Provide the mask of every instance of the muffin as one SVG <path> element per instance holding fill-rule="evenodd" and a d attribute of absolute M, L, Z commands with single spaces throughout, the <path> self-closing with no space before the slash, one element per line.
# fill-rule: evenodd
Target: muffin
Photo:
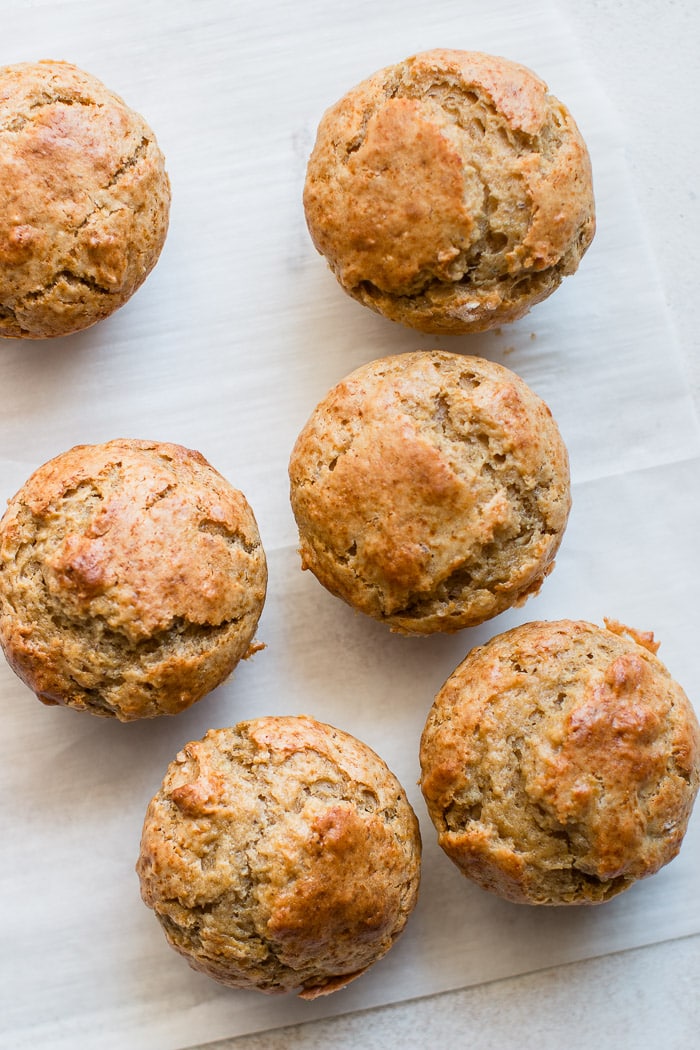
<path fill-rule="evenodd" d="M 547 406 L 511 371 L 491 361 L 439 351 L 417 351 L 377 360 L 354 371 L 321 401 L 298 437 L 290 461 L 291 503 L 299 530 L 301 561 L 327 589 L 359 610 L 405 634 L 448 632 L 482 623 L 536 592 L 551 569 L 567 522 L 570 505 L 568 458 L 562 438 Z"/>
<path fill-rule="evenodd" d="M 40 467 L 13 498 L 0 524 L 0 642 L 11 667 L 45 704 L 59 704 L 124 721 L 180 712 L 220 684 L 255 646 L 251 645 L 266 595 L 266 563 L 253 513 L 245 499 L 198 453 L 173 444 L 133 440 L 114 440 L 101 445 L 77 446 Z"/>
<path fill-rule="evenodd" d="M 66 335 L 90 326 L 122 306 L 141 285 L 159 258 L 168 227 L 170 188 L 163 157 L 153 133 L 144 120 L 96 78 L 65 62 L 45 61 L 0 67 L 0 274 L 0 337 L 39 339 Z"/>
<path fill-rule="evenodd" d="M 304 716 L 263 718 L 208 732 L 202 741 L 189 743 L 170 766 L 146 813 L 137 868 L 144 902 L 155 911 L 170 944 L 198 970 L 227 985 L 270 993 L 296 991 L 306 1000 L 335 991 L 363 973 L 392 947 L 415 905 L 420 874 L 420 840 L 417 820 L 398 781 L 372 749 L 348 734 Z"/>
<path fill-rule="evenodd" d="M 471 652 L 438 692 L 421 740 L 422 790 L 442 848 L 468 878 L 511 901 L 546 905 L 593 904 L 608 900 L 671 861 L 680 849 L 700 781 L 700 730 L 688 698 L 656 656 L 653 638 L 608 620 L 604 630 L 586 622 L 534 622 L 510 630 Z"/>
<path fill-rule="evenodd" d="M 391 319 L 426 332 L 449 333 L 479 332 L 517 319 L 556 289 L 564 277 L 575 272 L 595 233 L 595 212 L 590 161 L 583 138 L 565 106 L 547 92 L 547 85 L 529 69 L 505 59 L 474 52 L 438 49 L 423 52 L 378 72 L 351 90 L 323 115 L 307 170 L 304 205 L 310 236 L 345 291 L 360 302 Z"/>

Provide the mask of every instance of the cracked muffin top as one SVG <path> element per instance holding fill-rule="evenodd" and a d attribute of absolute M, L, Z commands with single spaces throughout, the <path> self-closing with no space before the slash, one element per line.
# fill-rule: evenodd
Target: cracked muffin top
<path fill-rule="evenodd" d="M 142 118 L 92 76 L 65 62 L 45 61 L 0 68 L 0 337 L 38 339 L 66 335 L 90 326 L 122 306 L 141 285 L 157 261 L 167 234 L 171 188 L 154 134 Z"/>
<path fill-rule="evenodd" d="M 479 53 L 439 49 L 423 52 L 382 70 L 355 87 L 323 115 L 307 170 L 303 201 L 311 238 L 348 294 L 387 317 L 426 332 L 454 333 L 484 330 L 517 319 L 556 289 L 564 276 L 574 273 L 595 232 L 595 214 L 590 161 L 585 144 L 567 108 L 547 91 L 547 85 L 529 69 L 505 59 Z"/>
<path fill-rule="evenodd" d="M 370 747 L 348 734 L 306 716 L 258 718 L 227 729 L 210 730 L 202 740 L 189 743 L 175 758 L 146 813 L 137 868 L 144 902 L 155 911 L 169 943 L 196 969 L 227 985 L 270 993 L 294 991 L 307 1000 L 341 989 L 387 953 L 404 928 L 417 900 L 421 846 L 417 819 L 398 780 Z"/>
<path fill-rule="evenodd" d="M 700 780 L 700 729 L 689 699 L 656 656 L 654 637 L 606 619 L 606 630 L 582 621 L 534 622 L 517 627 L 472 650 L 439 692 L 427 720 L 421 742 L 422 790 L 442 848 L 463 873 L 482 887 L 515 902 L 552 905 L 595 904 L 609 899 L 670 862 L 680 849 Z"/>
<path fill-rule="evenodd" d="M 302 567 L 310 569 L 329 591 L 398 632 L 412 634 L 453 631 L 483 622 L 535 593 L 552 567 L 568 518 L 570 498 L 568 454 L 548 407 L 515 373 L 492 361 L 441 351 L 417 351 L 376 360 L 354 371 L 321 401 L 300 433 L 290 459 L 291 504 L 299 530 Z"/>
<path fill-rule="evenodd" d="M 266 595 L 266 562 L 253 513 L 246 500 L 198 453 L 173 444 L 121 439 L 100 445 L 76 447 L 40 467 L 14 497 L 0 523 L 0 642 L 11 667 L 45 704 L 59 704 L 126 721 L 182 711 L 221 683 L 249 651 Z"/>

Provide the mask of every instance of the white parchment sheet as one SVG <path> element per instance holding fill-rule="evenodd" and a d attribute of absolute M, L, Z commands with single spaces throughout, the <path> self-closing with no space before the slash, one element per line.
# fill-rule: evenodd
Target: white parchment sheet
<path fill-rule="evenodd" d="M 696 702 L 700 692 L 694 617 L 700 521 L 698 428 L 649 250 L 629 189 L 620 130 L 566 28 L 549 3 L 377 2 L 182 2 L 13 2 L 2 62 L 65 57 L 97 75 L 148 117 L 166 154 L 173 187 L 172 227 L 161 261 L 139 294 L 113 318 L 82 334 L 50 343 L 8 342 L 0 347 L 0 500 L 10 497 L 36 466 L 74 444 L 127 436 L 176 441 L 198 449 L 249 498 L 258 519 L 270 566 L 269 596 L 257 636 L 268 645 L 216 692 L 177 718 L 127 726 L 42 706 L 0 662 L 1 923 L 0 1045 L 17 1050 L 26 1047 L 174 1050 L 189 1044 L 431 993 L 700 930 L 700 812 L 694 817 L 680 857 L 658 875 L 598 909 L 535 909 L 507 904 L 469 884 L 438 851 L 416 784 L 418 738 L 433 695 L 471 646 L 516 623 L 535 618 L 615 618 L 657 634 L 661 657 Z M 573 112 L 592 150 L 599 232 L 578 273 L 519 323 L 485 336 L 437 339 L 392 325 L 344 297 L 308 240 L 300 202 L 305 163 L 322 110 L 361 78 L 384 65 L 431 46 L 471 48 L 507 55 L 536 69 Z M 351 368 L 383 354 L 436 346 L 491 357 L 518 371 L 550 405 L 570 450 L 575 504 L 555 572 L 526 607 L 453 637 L 402 639 L 340 604 L 299 568 L 287 491 L 286 463 L 296 434 L 318 399 Z M 134 868 L 144 810 L 176 750 L 208 729 L 258 715 L 305 712 L 340 726 L 374 746 L 402 780 L 421 819 L 425 844 L 422 895 L 404 936 L 385 959 L 345 991 L 313 1003 L 232 991 L 194 972 L 167 946 L 154 917 L 141 903 Z"/>

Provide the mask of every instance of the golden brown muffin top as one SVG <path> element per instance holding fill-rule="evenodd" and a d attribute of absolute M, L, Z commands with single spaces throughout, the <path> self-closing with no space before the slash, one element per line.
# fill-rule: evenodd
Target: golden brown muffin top
<path fill-rule="evenodd" d="M 390 318 L 428 332 L 478 331 L 515 319 L 552 292 L 566 275 L 574 272 L 594 233 L 595 221 L 590 159 L 580 134 L 566 107 L 548 93 L 545 83 L 528 69 L 505 59 L 476 52 L 434 49 L 381 70 L 351 90 L 323 115 L 308 168 L 303 201 L 311 237 L 346 292 Z"/>
<path fill-rule="evenodd" d="M 188 744 L 169 767 L 161 788 L 148 807 L 137 868 L 145 902 L 154 909 L 170 942 L 194 967 L 227 984 L 270 992 L 297 990 L 306 999 L 342 988 L 388 951 L 404 926 L 415 903 L 419 880 L 420 842 L 417 821 L 398 781 L 371 749 L 348 734 L 305 716 L 263 718 L 207 733 L 203 740 Z"/>
<path fill-rule="evenodd" d="M 156 262 L 166 237 L 170 198 L 169 182 L 155 136 L 144 120 L 96 78 L 65 62 L 43 61 L 0 68 L 0 336 L 38 338 L 64 335 L 91 325 L 120 307 L 139 287 Z"/>
<path fill-rule="evenodd" d="M 247 652 L 265 599 L 266 567 L 256 523 L 247 501 L 197 452 L 169 443 L 119 439 L 99 445 L 77 446 L 38 468 L 12 500 L 0 524 L 0 639 L 11 666 L 45 702 L 84 707 L 125 719 L 180 710 L 215 686 Z"/>
<path fill-rule="evenodd" d="M 405 633 L 449 631 L 480 623 L 536 592 L 552 564 L 566 524 L 570 505 L 568 456 L 548 407 L 514 373 L 491 361 L 439 351 L 419 351 L 376 360 L 347 376 L 318 405 L 297 439 L 290 461 L 291 501 L 299 529 L 302 562 L 327 588 L 358 609 Z"/>
<path fill-rule="evenodd" d="M 422 789 L 443 850 L 470 879 L 515 902 L 554 904 L 595 903 L 606 900 L 668 863 L 680 848 L 700 779 L 700 730 L 688 698 L 655 655 L 651 640 L 610 620 L 606 630 L 582 621 L 532 622 L 506 632 L 471 652 L 436 695 L 421 741 Z"/>

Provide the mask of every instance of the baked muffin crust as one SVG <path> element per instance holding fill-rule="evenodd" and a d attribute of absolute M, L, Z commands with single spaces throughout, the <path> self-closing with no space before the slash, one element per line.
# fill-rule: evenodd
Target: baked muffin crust
<path fill-rule="evenodd" d="M 297 439 L 290 461 L 291 504 L 299 530 L 302 566 L 311 570 L 325 587 L 354 607 L 403 633 L 420 634 L 456 630 L 480 623 L 535 594 L 552 567 L 567 522 L 570 505 L 568 458 L 562 438 L 548 408 L 515 373 L 491 361 L 439 351 L 418 351 L 376 360 L 350 374 L 319 403 Z"/>
<path fill-rule="evenodd" d="M 610 620 L 604 630 L 586 622 L 561 621 L 524 624 L 471 651 L 441 689 L 428 716 L 421 743 L 422 790 L 443 850 L 470 880 L 512 901 L 536 904 L 593 904 L 609 899 L 667 864 L 679 852 L 700 780 L 700 729 L 689 699 L 655 655 L 653 640 Z"/>
<path fill-rule="evenodd" d="M 94 77 L 66 62 L 20 63 L 0 69 L 0 337 L 39 339 L 65 335 L 88 327 L 123 305 L 144 281 L 160 255 L 168 228 L 170 189 L 162 155 L 154 135 L 143 119 Z"/>
<path fill-rule="evenodd" d="M 125 721 L 182 711 L 221 683 L 249 651 L 265 598 L 267 570 L 256 522 L 247 501 L 198 453 L 170 443 L 118 439 L 101 445 L 77 446 L 40 467 L 11 501 L 0 523 L 0 642 L 11 667 L 45 704 L 60 704 Z"/>
<path fill-rule="evenodd" d="M 171 765 L 146 814 L 137 869 L 144 902 L 155 911 L 170 944 L 196 969 L 230 986 L 273 992 L 297 991 L 303 998 L 313 998 L 345 986 L 391 949 L 415 905 L 420 871 L 420 841 L 417 820 L 398 781 L 372 749 L 348 734 L 305 716 L 261 718 L 207 733 L 203 740 L 188 744 Z"/>
<path fill-rule="evenodd" d="M 583 138 L 566 107 L 547 92 L 547 85 L 529 69 L 505 59 L 476 52 L 434 49 L 379 71 L 351 90 L 323 115 L 307 171 L 303 202 L 311 238 L 346 292 L 367 306 L 396 321 L 427 332 L 446 333 L 481 331 L 516 319 L 555 290 L 565 275 L 574 273 L 595 232 L 595 212 L 590 161 Z"/>

